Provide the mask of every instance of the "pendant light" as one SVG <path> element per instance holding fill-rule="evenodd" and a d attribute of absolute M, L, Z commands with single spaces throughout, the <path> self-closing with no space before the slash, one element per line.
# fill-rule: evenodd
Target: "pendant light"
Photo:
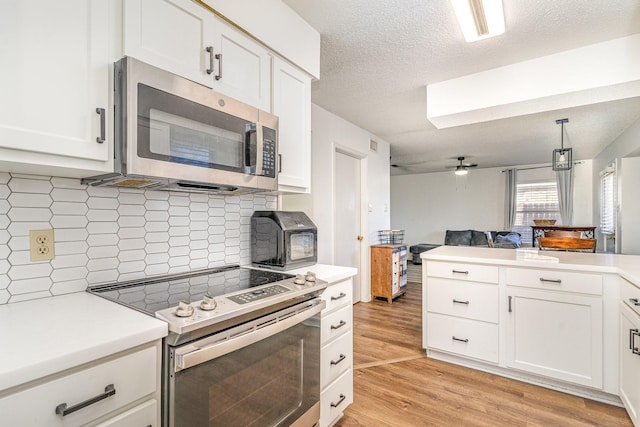
<path fill-rule="evenodd" d="M 552 168 L 555 171 L 570 170 L 573 164 L 572 157 L 572 148 L 564 148 L 563 142 L 564 132 L 564 124 L 568 122 L 568 118 L 556 120 L 556 124 L 561 124 L 561 149 L 553 149 Z"/>

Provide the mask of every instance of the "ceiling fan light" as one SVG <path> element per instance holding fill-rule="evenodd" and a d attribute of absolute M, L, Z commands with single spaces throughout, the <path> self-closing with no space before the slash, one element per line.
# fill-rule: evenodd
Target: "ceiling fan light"
<path fill-rule="evenodd" d="M 505 33 L 505 24 L 502 0 L 450 0 L 466 41 L 471 42 L 499 35 Z"/>
<path fill-rule="evenodd" d="M 469 171 L 465 168 L 461 167 L 457 167 L 454 173 L 456 174 L 454 175 L 462 176 L 467 174 L 468 172 Z"/>

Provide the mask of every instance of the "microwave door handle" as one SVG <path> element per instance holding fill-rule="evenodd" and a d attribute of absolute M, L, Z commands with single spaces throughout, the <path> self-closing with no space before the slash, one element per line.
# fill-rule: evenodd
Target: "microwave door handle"
<path fill-rule="evenodd" d="M 258 122 L 256 122 L 256 164 L 255 175 L 260 176 L 263 174 L 263 166 L 264 146 L 263 129 L 262 125 Z"/>

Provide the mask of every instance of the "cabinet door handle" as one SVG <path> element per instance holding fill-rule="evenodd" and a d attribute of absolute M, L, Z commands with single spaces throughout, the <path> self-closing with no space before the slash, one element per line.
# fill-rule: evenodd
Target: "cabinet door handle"
<path fill-rule="evenodd" d="M 469 305 L 469 301 L 462 301 L 454 299 L 453 298 L 452 302 L 458 304 L 460 304 Z"/>
<path fill-rule="evenodd" d="M 336 360 L 331 360 L 330 363 L 332 365 L 337 365 L 346 359 L 346 356 L 344 354 L 340 354 L 338 359 Z"/>
<path fill-rule="evenodd" d="M 219 69 L 218 74 L 215 76 L 215 80 L 220 80 L 222 77 L 222 54 L 220 53 L 216 54 L 215 55 L 215 59 L 218 60 L 218 65 Z"/>
<path fill-rule="evenodd" d="M 639 348 L 635 346 L 635 338 L 636 336 L 640 336 L 640 331 L 637 329 L 630 329 L 630 348 L 633 354 L 640 355 L 640 350 Z"/>
<path fill-rule="evenodd" d="M 205 49 L 209 54 L 209 68 L 206 69 L 206 73 L 211 75 L 214 71 L 214 59 L 213 46 L 209 46 Z"/>
<path fill-rule="evenodd" d="M 466 271 L 456 270 L 455 269 L 451 271 L 453 272 L 451 273 L 456 274 L 463 274 L 468 275 L 469 273 L 469 271 Z"/>
<path fill-rule="evenodd" d="M 341 320 L 337 326 L 332 324 L 330 328 L 333 330 L 338 329 L 346 325 L 346 322 L 343 320 Z"/>
<path fill-rule="evenodd" d="M 70 407 L 67 406 L 67 403 L 62 403 L 55 407 L 55 413 L 59 415 L 65 416 L 84 408 L 116 394 L 116 390 L 113 384 L 110 384 L 105 387 L 104 392 L 100 394 L 82 402 Z"/>
<path fill-rule="evenodd" d="M 511 313 L 512 311 L 512 296 L 508 296 L 508 312 Z"/>
<path fill-rule="evenodd" d="M 635 306 L 640 306 L 640 302 L 638 298 L 630 298 L 629 301 Z"/>
<path fill-rule="evenodd" d="M 96 108 L 96 112 L 100 117 L 100 134 L 96 139 L 97 143 L 102 143 L 106 140 L 105 121 L 106 120 L 105 113 L 105 109 L 103 108 Z"/>
<path fill-rule="evenodd" d="M 465 339 L 457 338 L 456 336 L 452 336 L 452 338 L 455 342 L 456 341 L 467 343 L 469 342 L 469 339 Z"/>
<path fill-rule="evenodd" d="M 338 399 L 337 403 L 331 402 L 331 407 L 335 408 L 339 406 L 346 398 L 347 397 L 343 394 L 340 394 L 339 397 L 339 401 Z"/>
<path fill-rule="evenodd" d="M 278 173 L 281 173 L 282 171 L 282 155 L 280 154 L 278 154 Z"/>
<path fill-rule="evenodd" d="M 540 282 L 546 282 L 550 283 L 561 284 L 562 282 L 562 280 L 558 279 L 546 279 L 542 277 L 539 278 Z"/>
<path fill-rule="evenodd" d="M 333 301 L 341 299 L 347 296 L 345 293 L 341 292 L 338 296 L 332 296 L 331 299 Z"/>

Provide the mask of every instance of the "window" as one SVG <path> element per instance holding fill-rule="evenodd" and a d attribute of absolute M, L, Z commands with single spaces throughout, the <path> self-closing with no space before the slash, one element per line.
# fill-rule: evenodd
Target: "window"
<path fill-rule="evenodd" d="M 532 236 L 531 225 L 533 225 L 533 219 L 555 219 L 559 225 L 561 221 L 558 198 L 557 185 L 555 181 L 547 181 L 545 182 L 518 183 L 516 187 L 516 215 L 513 230 L 521 234 L 523 243 L 532 243 Z"/>
<path fill-rule="evenodd" d="M 616 227 L 616 176 L 615 165 L 612 165 L 600 172 L 600 233 L 608 235 L 614 235 Z"/>

